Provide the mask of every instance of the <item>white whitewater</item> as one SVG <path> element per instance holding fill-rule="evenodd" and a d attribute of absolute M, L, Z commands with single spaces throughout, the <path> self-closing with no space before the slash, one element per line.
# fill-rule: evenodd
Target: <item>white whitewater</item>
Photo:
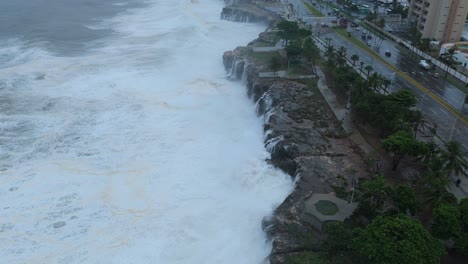
<path fill-rule="evenodd" d="M 261 228 L 261 219 L 270 214 L 291 190 L 292 182 L 288 176 L 266 164 L 267 153 L 264 148 L 261 123 L 241 84 L 227 80 L 221 58 L 223 52 L 248 43 L 265 28 L 259 25 L 233 23 L 219 19 L 223 0 L 151 0 L 145 8 L 133 9 L 89 28 L 112 28 L 116 33 L 111 37 L 90 44 L 90 53 L 74 57 L 53 56 L 38 44 L 25 49 L 22 42 L 11 40 L 0 45 L 0 57 L 7 58 L 0 71 L 0 263 L 156 263 L 160 264 L 185 263 L 233 263 L 237 264 L 262 263 L 271 249 Z"/>

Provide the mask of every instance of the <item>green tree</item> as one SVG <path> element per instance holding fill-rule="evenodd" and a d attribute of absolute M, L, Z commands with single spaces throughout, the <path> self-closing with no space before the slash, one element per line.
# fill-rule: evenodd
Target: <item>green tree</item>
<path fill-rule="evenodd" d="M 342 46 L 336 52 L 336 64 L 339 66 L 337 67 L 342 67 L 346 66 L 346 48 Z"/>
<path fill-rule="evenodd" d="M 399 131 L 382 141 L 382 147 L 388 152 L 393 154 L 393 165 L 392 169 L 396 170 L 397 167 L 402 158 L 406 156 L 417 156 L 425 152 L 426 145 L 424 143 L 420 142 L 416 139 L 410 134 L 403 131 Z"/>
<path fill-rule="evenodd" d="M 424 205 L 429 208 L 433 208 L 443 203 L 452 204 L 456 204 L 457 200 L 452 193 L 448 192 L 445 188 L 442 188 L 438 186 L 430 186 L 424 190 L 423 193 Z"/>
<path fill-rule="evenodd" d="M 465 231 L 468 231 L 468 198 L 466 197 L 462 199 L 461 199 L 458 206 L 459 208 L 461 218 L 460 218 L 463 228 L 467 230 Z"/>
<path fill-rule="evenodd" d="M 341 222 L 329 222 L 324 225 L 323 231 L 327 236 L 327 240 L 323 242 L 322 246 L 325 251 L 330 255 L 334 255 L 339 252 L 344 251 L 349 251 L 351 248 L 352 234 L 352 230 L 343 223 Z"/>
<path fill-rule="evenodd" d="M 429 183 L 432 188 L 441 188 L 443 189 L 450 184 L 450 181 L 445 170 L 443 169 L 444 161 L 437 156 L 431 158 L 431 160 L 427 163 L 425 163 L 426 170 L 423 174 L 424 178 L 427 183 Z M 427 146 L 429 145 L 426 145 L 426 153 L 427 151 Z"/>
<path fill-rule="evenodd" d="M 388 93 L 388 90 L 387 90 L 390 84 L 391 84 L 391 80 L 390 80 L 386 78 L 383 79 L 382 87 L 383 93 L 386 94 Z"/>
<path fill-rule="evenodd" d="M 414 107 L 417 101 L 417 100 L 412 92 L 405 90 L 400 90 L 396 92 L 389 95 L 388 97 L 391 101 L 396 103 L 402 106 L 407 108 Z"/>
<path fill-rule="evenodd" d="M 292 40 L 286 45 L 285 50 L 286 50 L 288 59 L 292 57 L 300 55 L 303 51 L 301 43 L 297 40 Z"/>
<path fill-rule="evenodd" d="M 386 186 L 384 177 L 381 175 L 375 175 L 373 178 L 361 184 L 359 188 L 359 201 L 357 213 L 370 219 L 386 211 L 388 207 L 388 201 L 391 196 L 391 189 Z"/>
<path fill-rule="evenodd" d="M 309 59 L 315 67 L 316 62 L 316 58 L 320 57 L 320 50 L 317 46 L 315 42 L 313 41 L 311 37 L 307 37 L 304 43 L 303 52 L 307 59 Z"/>
<path fill-rule="evenodd" d="M 419 47 L 418 47 L 421 51 L 426 52 L 430 51 L 431 47 L 430 45 L 431 39 L 427 38 L 422 38 L 419 44 Z"/>
<path fill-rule="evenodd" d="M 411 37 L 411 42 L 413 46 L 418 47 L 420 46 L 420 44 L 422 37 L 422 33 L 416 28 L 418 27 L 412 27 L 409 29 L 409 33 Z"/>
<path fill-rule="evenodd" d="M 371 11 L 367 13 L 365 17 L 366 20 L 368 21 L 372 21 L 376 19 L 377 18 L 377 14 L 374 12 Z"/>
<path fill-rule="evenodd" d="M 298 22 L 293 21 L 283 20 L 277 24 L 278 32 L 279 37 L 280 37 L 286 41 L 286 46 L 290 40 L 293 40 L 298 38 L 300 29 L 297 23 Z"/>
<path fill-rule="evenodd" d="M 456 65 L 460 64 L 454 55 L 455 54 L 455 50 L 454 48 L 450 48 L 445 52 L 440 55 L 440 57 L 447 65 L 445 75 L 445 77 L 447 77 L 449 69 L 454 67 L 454 65 Z"/>
<path fill-rule="evenodd" d="M 367 71 L 367 75 L 369 76 L 370 72 L 374 69 L 371 65 L 368 65 L 363 68 Z"/>
<path fill-rule="evenodd" d="M 455 247 L 456 251 L 461 253 L 465 255 L 468 255 L 468 231 L 464 231 L 466 232 L 461 233 L 459 237 L 455 240 Z"/>
<path fill-rule="evenodd" d="M 414 190 L 414 189 L 407 185 L 398 185 L 393 191 L 393 198 L 394 204 L 398 212 L 405 214 L 409 214 L 414 215 L 418 206 L 417 205 L 416 196 Z"/>
<path fill-rule="evenodd" d="M 347 68 L 342 67 L 340 68 L 336 68 L 335 70 L 335 74 L 334 81 L 331 87 L 332 87 L 335 92 L 339 95 L 344 96 L 346 96 L 351 86 L 356 80 L 359 76 L 357 73 Z"/>
<path fill-rule="evenodd" d="M 459 252 L 468 255 L 468 198 L 463 198 L 460 202 L 458 206 L 458 207 L 460 214 L 460 223 L 462 226 L 462 231 L 458 238 L 455 241 L 455 249 Z"/>
<path fill-rule="evenodd" d="M 354 54 L 350 57 L 353 62 L 353 66 L 355 66 L 355 62 L 359 60 L 359 55 L 355 54 Z"/>
<path fill-rule="evenodd" d="M 440 258 L 444 253 L 444 249 L 440 242 L 433 238 L 419 222 L 405 215 L 398 215 L 394 216 L 379 216 L 363 229 L 358 229 L 353 240 L 353 247 L 361 254 L 367 257 L 371 263 L 376 264 L 439 264 Z"/>
<path fill-rule="evenodd" d="M 384 28 L 385 26 L 385 18 L 381 17 L 376 21 L 376 25 L 381 28 Z"/>
<path fill-rule="evenodd" d="M 432 161 L 431 160 L 438 157 L 441 151 L 439 147 L 435 142 L 431 141 L 426 143 L 426 152 L 417 158 L 424 164 L 428 164 Z"/>
<path fill-rule="evenodd" d="M 365 63 L 362 61 L 360 61 L 360 70 L 362 73 L 363 69 Z"/>
<path fill-rule="evenodd" d="M 325 53 L 324 53 L 327 58 L 327 63 L 330 67 L 331 66 L 335 65 L 337 57 L 336 51 L 334 46 L 332 45 L 328 45 L 326 48 Z"/>
<path fill-rule="evenodd" d="M 340 67 L 346 66 L 346 48 L 342 46 L 336 52 L 336 64 Z"/>
<path fill-rule="evenodd" d="M 433 223 L 431 227 L 432 233 L 435 237 L 442 239 L 448 239 L 452 237 L 456 237 L 460 234 L 461 230 L 460 221 L 460 213 L 457 207 L 449 204 L 442 203 L 433 210 Z"/>
<path fill-rule="evenodd" d="M 466 170 L 468 169 L 468 163 L 466 159 L 466 154 L 462 153 L 461 144 L 455 141 L 449 141 L 444 144 L 445 150 L 441 151 L 440 157 L 444 162 L 444 170 L 446 170 L 449 177 L 451 174 L 455 174 L 455 176 L 462 175 L 467 176 Z"/>
<path fill-rule="evenodd" d="M 367 80 L 369 87 L 373 88 L 374 92 L 379 92 L 383 84 L 383 80 L 384 80 L 383 76 L 375 72 L 374 73 L 369 76 L 368 76 Z"/>
<path fill-rule="evenodd" d="M 398 130 L 411 131 L 418 121 L 419 111 L 410 109 L 416 104 L 416 98 L 410 91 L 400 90 L 385 96 L 378 94 L 373 96 L 371 102 L 371 110 L 369 122 L 375 127 L 381 129 L 381 135 L 384 136 L 391 134 Z"/>

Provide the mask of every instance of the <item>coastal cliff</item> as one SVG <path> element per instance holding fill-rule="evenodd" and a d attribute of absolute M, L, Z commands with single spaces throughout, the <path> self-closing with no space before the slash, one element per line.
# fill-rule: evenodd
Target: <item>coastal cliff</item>
<path fill-rule="evenodd" d="M 250 48 L 259 42 L 266 42 L 262 33 L 259 38 L 251 43 L 246 47 L 239 47 L 233 51 L 224 52 L 223 59 L 225 68 L 230 78 L 243 81 L 246 85 L 247 95 L 257 104 L 257 114 L 262 117 L 265 136 L 265 147 L 271 154 L 270 163 L 297 179 L 294 190 L 276 210 L 270 218 L 264 220 L 262 224 L 263 228 L 272 242 L 273 247 L 270 256 L 270 264 L 287 263 L 288 258 L 298 253 L 316 249 L 321 238 L 321 231 L 316 229 L 308 222 L 304 220 L 304 200 L 314 193 L 329 193 L 333 191 L 332 187 L 342 184 L 342 180 L 352 178 L 356 172 L 356 163 L 360 163 L 360 157 L 356 151 L 317 88 L 315 79 L 259 78 L 259 72 L 266 69 L 268 65 L 261 65 L 250 59 Z"/>

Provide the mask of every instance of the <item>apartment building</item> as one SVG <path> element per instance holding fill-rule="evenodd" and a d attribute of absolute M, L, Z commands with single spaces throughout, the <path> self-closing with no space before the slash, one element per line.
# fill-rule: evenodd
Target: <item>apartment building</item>
<path fill-rule="evenodd" d="M 468 0 L 411 0 L 408 16 L 408 23 L 411 25 L 415 25 L 422 34 L 423 38 L 435 39 L 444 42 L 452 42 L 459 41 L 463 30 L 465 20 L 468 13 Z"/>

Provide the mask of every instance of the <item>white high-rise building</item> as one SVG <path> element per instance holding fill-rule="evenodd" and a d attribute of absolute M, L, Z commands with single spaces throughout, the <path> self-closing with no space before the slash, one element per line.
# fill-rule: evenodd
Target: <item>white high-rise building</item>
<path fill-rule="evenodd" d="M 450 42 L 459 41 L 462 33 L 464 24 L 468 11 L 468 0 L 411 0 L 408 16 L 408 23 L 411 25 L 415 25 L 422 34 L 422 38 L 428 38 L 442 41 L 443 42 Z"/>

